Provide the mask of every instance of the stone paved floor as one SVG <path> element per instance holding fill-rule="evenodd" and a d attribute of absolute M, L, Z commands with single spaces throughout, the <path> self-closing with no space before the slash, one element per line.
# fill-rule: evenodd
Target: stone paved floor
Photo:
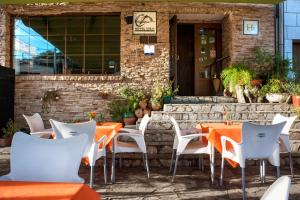
<path fill-rule="evenodd" d="M 228 166 L 225 169 L 225 174 L 224 186 L 220 187 L 218 183 L 220 167 L 216 166 L 216 177 L 214 185 L 210 183 L 210 172 L 207 166 L 204 172 L 196 168 L 180 167 L 178 168 L 178 172 L 174 183 L 171 183 L 171 178 L 167 168 L 150 168 L 150 179 L 147 179 L 146 172 L 143 168 L 116 168 L 116 184 L 111 184 L 110 180 L 107 185 L 104 185 L 103 176 L 103 168 L 100 166 L 95 168 L 95 190 L 100 193 L 101 193 L 102 199 L 125 199 L 136 200 L 149 199 L 153 200 L 160 199 L 170 199 L 174 200 L 179 199 L 190 199 L 194 200 L 199 199 L 204 200 L 221 199 L 241 199 L 241 175 L 239 169 L 233 169 Z M 275 171 L 273 167 L 269 167 L 266 169 L 267 175 L 265 184 L 261 184 L 259 181 L 259 167 L 250 167 L 246 168 L 247 190 L 248 199 L 259 199 L 263 194 L 267 187 L 271 185 L 274 181 L 276 179 L 274 175 Z M 300 166 L 295 163 L 295 176 L 292 180 L 292 186 L 290 195 L 290 199 L 295 200 L 300 200 Z M 0 176 L 9 172 L 9 148 L 0 148 Z M 88 182 L 89 178 L 89 167 L 81 166 L 79 174 Z M 282 175 L 289 175 L 289 168 L 281 169 Z"/>
<path fill-rule="evenodd" d="M 134 199 L 138 200 L 147 199 L 170 199 L 174 200 L 179 199 L 201 199 L 205 200 L 220 199 L 241 199 L 242 195 L 241 190 L 241 175 L 239 169 L 225 169 L 225 180 L 223 188 L 219 186 L 219 174 L 218 172 L 214 184 L 210 184 L 209 177 L 210 173 L 208 168 L 203 172 L 195 168 L 179 168 L 174 184 L 171 183 L 171 177 L 168 173 L 168 169 L 164 169 L 152 168 L 149 181 L 146 177 L 146 171 L 142 168 L 123 168 L 121 169 L 117 168 L 116 180 L 116 184 L 113 185 L 109 182 L 105 187 L 102 176 L 102 168 L 98 167 L 96 170 L 95 189 L 102 194 L 102 199 Z M 266 184 L 260 184 L 258 172 L 259 168 L 255 167 L 252 167 L 246 170 L 247 186 L 247 191 L 248 199 L 259 199 L 263 194 L 267 187 L 271 185 L 274 181 L 276 179 L 274 175 L 275 171 L 273 167 L 268 167 L 267 171 Z M 299 167 L 296 171 L 296 175 L 292 180 L 292 185 L 290 199 L 300 199 L 300 171 Z M 80 174 L 88 180 L 88 167 L 84 167 L 80 170 Z M 282 175 L 289 174 L 289 168 L 285 169 L 282 169 Z M 215 170 L 219 171 L 219 167 Z"/>

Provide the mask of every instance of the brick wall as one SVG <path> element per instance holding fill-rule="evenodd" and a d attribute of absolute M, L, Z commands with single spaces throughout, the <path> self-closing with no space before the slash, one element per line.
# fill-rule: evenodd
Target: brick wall
<path fill-rule="evenodd" d="M 218 3 L 214 4 L 192 3 L 155 3 L 147 2 L 143 3 L 127 2 L 102 2 L 100 3 L 92 3 L 70 4 L 66 3 L 54 4 L 5 5 L 0 7 L 3 11 L 0 17 L 0 63 L 9 66 L 11 62 L 10 52 L 11 40 L 11 16 L 18 15 L 55 15 L 73 13 L 96 13 L 117 12 L 121 13 L 121 76 L 16 76 L 15 115 L 16 122 L 21 126 L 25 126 L 25 122 L 21 115 L 22 113 L 28 114 L 36 112 L 41 112 L 41 98 L 46 90 L 58 88 L 62 97 L 59 101 L 54 103 L 51 107 L 51 112 L 42 116 L 46 122 L 51 118 L 55 118 L 59 120 L 69 120 L 75 117 L 80 117 L 84 116 L 86 112 L 93 110 L 100 112 L 107 112 L 106 104 L 110 99 L 103 99 L 98 93 L 111 93 L 110 98 L 116 94 L 116 89 L 122 85 L 127 84 L 138 87 L 142 87 L 149 91 L 153 83 L 156 79 L 167 80 L 169 75 L 169 19 L 172 14 L 207 14 L 224 15 L 223 24 L 223 55 L 227 53 L 231 56 L 230 62 L 237 62 L 246 59 L 251 60 L 251 50 L 256 45 L 262 45 L 273 53 L 275 48 L 274 35 L 274 5 L 240 4 L 228 4 Z M 157 29 L 158 42 L 156 45 L 156 54 L 150 57 L 143 55 L 143 45 L 139 44 L 139 37 L 132 35 L 132 26 L 125 23 L 124 16 L 132 15 L 132 11 L 141 11 L 143 10 L 152 10 L 157 11 L 158 26 Z M 257 36 L 248 36 L 242 35 L 242 27 L 243 19 L 256 19 L 260 20 L 260 34 Z M 161 60 L 167 61 L 161 64 Z M 264 69 L 257 69 L 258 72 Z"/>

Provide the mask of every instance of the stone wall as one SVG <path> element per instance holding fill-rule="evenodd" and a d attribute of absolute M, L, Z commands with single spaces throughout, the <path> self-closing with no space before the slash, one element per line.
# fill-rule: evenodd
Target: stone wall
<path fill-rule="evenodd" d="M 147 2 L 143 3 L 127 2 L 102 2 L 98 3 L 72 3 L 13 5 L 1 5 L 2 13 L 0 16 L 0 63 L 9 67 L 12 61 L 10 56 L 11 52 L 11 31 L 13 15 L 55 15 L 77 13 L 104 13 L 113 12 L 120 13 L 121 21 L 121 50 L 120 54 L 121 76 L 43 76 L 39 75 L 33 76 L 16 76 L 16 82 L 15 105 L 15 118 L 18 125 L 22 127 L 25 126 L 25 122 L 21 115 L 37 112 L 41 112 L 41 98 L 46 90 L 53 89 L 58 89 L 61 96 L 60 100 L 52 104 L 50 113 L 42 115 L 47 123 L 49 118 L 55 118 L 59 120 L 71 120 L 75 117 L 83 117 L 86 112 L 93 110 L 100 112 L 107 112 L 106 104 L 116 93 L 116 91 L 121 85 L 128 84 L 135 87 L 141 87 L 150 91 L 154 81 L 158 79 L 163 81 L 169 79 L 169 20 L 172 15 L 177 14 L 211 14 L 224 16 L 223 25 L 223 55 L 227 54 L 232 57 L 227 61 L 227 64 L 251 58 L 251 50 L 256 45 L 262 45 L 271 51 L 274 51 L 274 5 L 240 4 L 210 3 L 206 4 L 200 3 L 155 3 Z M 144 56 L 143 51 L 143 45 L 139 43 L 139 37 L 132 35 L 132 26 L 125 23 L 124 16 L 132 15 L 132 11 L 152 10 L 157 11 L 157 37 L 156 52 L 154 56 Z M 261 30 L 259 36 L 246 36 L 242 34 L 242 27 L 243 19 L 259 19 Z M 104 93 L 110 93 L 110 99 L 103 99 L 100 95 Z M 260 71 L 263 69 L 256 69 Z"/>

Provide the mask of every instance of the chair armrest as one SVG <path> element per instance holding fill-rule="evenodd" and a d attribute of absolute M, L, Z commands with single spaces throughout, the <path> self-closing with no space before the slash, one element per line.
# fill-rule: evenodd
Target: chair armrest
<path fill-rule="evenodd" d="M 237 153 L 239 148 L 240 148 L 240 144 L 235 141 L 232 139 L 226 136 L 222 136 L 221 138 L 222 152 L 224 151 L 225 152 L 229 151 L 226 149 L 226 142 L 232 143 L 230 144 L 232 145 L 235 152 Z"/>
<path fill-rule="evenodd" d="M 196 138 L 199 137 L 203 137 L 204 136 L 205 137 L 209 134 L 196 133 L 198 134 L 194 134 L 186 135 L 182 136 L 182 138 L 191 140 Z"/>
<path fill-rule="evenodd" d="M 138 129 L 123 128 L 121 128 L 119 132 L 120 133 L 135 133 L 139 134 L 140 133 Z"/>
<path fill-rule="evenodd" d="M 126 132 L 121 132 L 120 134 L 120 131 L 118 135 L 114 137 L 114 143 L 116 146 L 118 138 L 121 136 L 125 136 L 130 138 L 134 140 L 137 144 L 143 153 L 146 153 L 146 146 L 144 138 L 144 135 L 140 133 L 136 133 L 130 132 L 132 133 Z"/>
<path fill-rule="evenodd" d="M 105 150 L 107 138 L 105 134 L 104 136 L 103 136 L 97 141 L 93 142 L 93 144 L 91 146 L 90 150 L 88 154 L 89 161 L 91 166 L 93 166 L 95 165 L 95 161 L 102 156 L 106 156 L 106 150 Z M 102 142 L 102 148 L 99 148 L 99 146 Z"/>

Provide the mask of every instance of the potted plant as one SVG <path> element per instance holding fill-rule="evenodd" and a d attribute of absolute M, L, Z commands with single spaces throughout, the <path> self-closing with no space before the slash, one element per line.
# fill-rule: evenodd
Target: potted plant
<path fill-rule="evenodd" d="M 163 90 L 163 103 L 165 104 L 169 104 L 171 102 L 171 98 L 175 96 L 178 92 L 179 91 L 178 87 L 173 90 L 172 84 L 173 86 L 173 81 L 169 81 L 164 85 Z"/>
<path fill-rule="evenodd" d="M 135 112 L 138 116 L 136 117 L 143 117 L 139 115 L 143 113 L 141 112 L 136 112 L 139 106 L 140 101 L 143 99 L 144 99 L 145 95 L 143 91 L 139 89 L 129 88 L 127 85 L 119 90 L 119 94 L 124 98 L 126 99 L 128 107 L 126 112 L 125 112 L 123 116 L 124 124 L 129 125 L 134 125 L 137 119 L 136 120 Z"/>
<path fill-rule="evenodd" d="M 292 94 L 292 100 L 293 106 L 294 108 L 299 107 L 300 107 L 300 83 L 291 82 L 286 84 L 287 91 L 288 91 L 291 96 Z"/>
<path fill-rule="evenodd" d="M 259 92 L 260 92 L 260 96 L 265 96 L 268 101 L 272 103 L 282 103 L 286 101 L 288 99 L 289 95 L 287 92 L 286 87 L 286 83 L 279 79 L 273 78 L 268 80 L 267 84 L 262 87 Z"/>
<path fill-rule="evenodd" d="M 163 94 L 164 92 L 162 85 L 158 82 L 156 82 L 153 87 L 152 89 L 150 103 L 151 101 L 151 106 L 152 110 L 156 111 L 160 109 L 162 105 L 161 106 Z"/>
<path fill-rule="evenodd" d="M 239 103 L 245 103 L 245 99 L 243 93 L 245 85 L 246 86 L 250 88 L 251 86 L 251 82 L 253 74 L 244 63 L 238 63 L 240 64 L 235 64 L 224 69 L 221 73 L 221 78 L 225 89 L 231 93 L 232 93 L 232 96 L 237 97 Z"/>
<path fill-rule="evenodd" d="M 19 129 L 18 129 L 13 121 L 13 119 L 12 121 L 11 119 L 7 122 L 6 127 L 2 128 L 3 135 L 2 136 L 0 139 L 0 145 L 1 147 L 10 146 L 11 144 L 12 138 L 15 132 L 19 131 Z"/>
<path fill-rule="evenodd" d="M 114 99 L 108 103 L 108 107 L 110 115 L 111 115 L 112 121 L 119 122 L 123 122 L 123 117 L 124 113 L 128 110 L 127 108 L 127 104 L 126 100 L 122 99 Z"/>

